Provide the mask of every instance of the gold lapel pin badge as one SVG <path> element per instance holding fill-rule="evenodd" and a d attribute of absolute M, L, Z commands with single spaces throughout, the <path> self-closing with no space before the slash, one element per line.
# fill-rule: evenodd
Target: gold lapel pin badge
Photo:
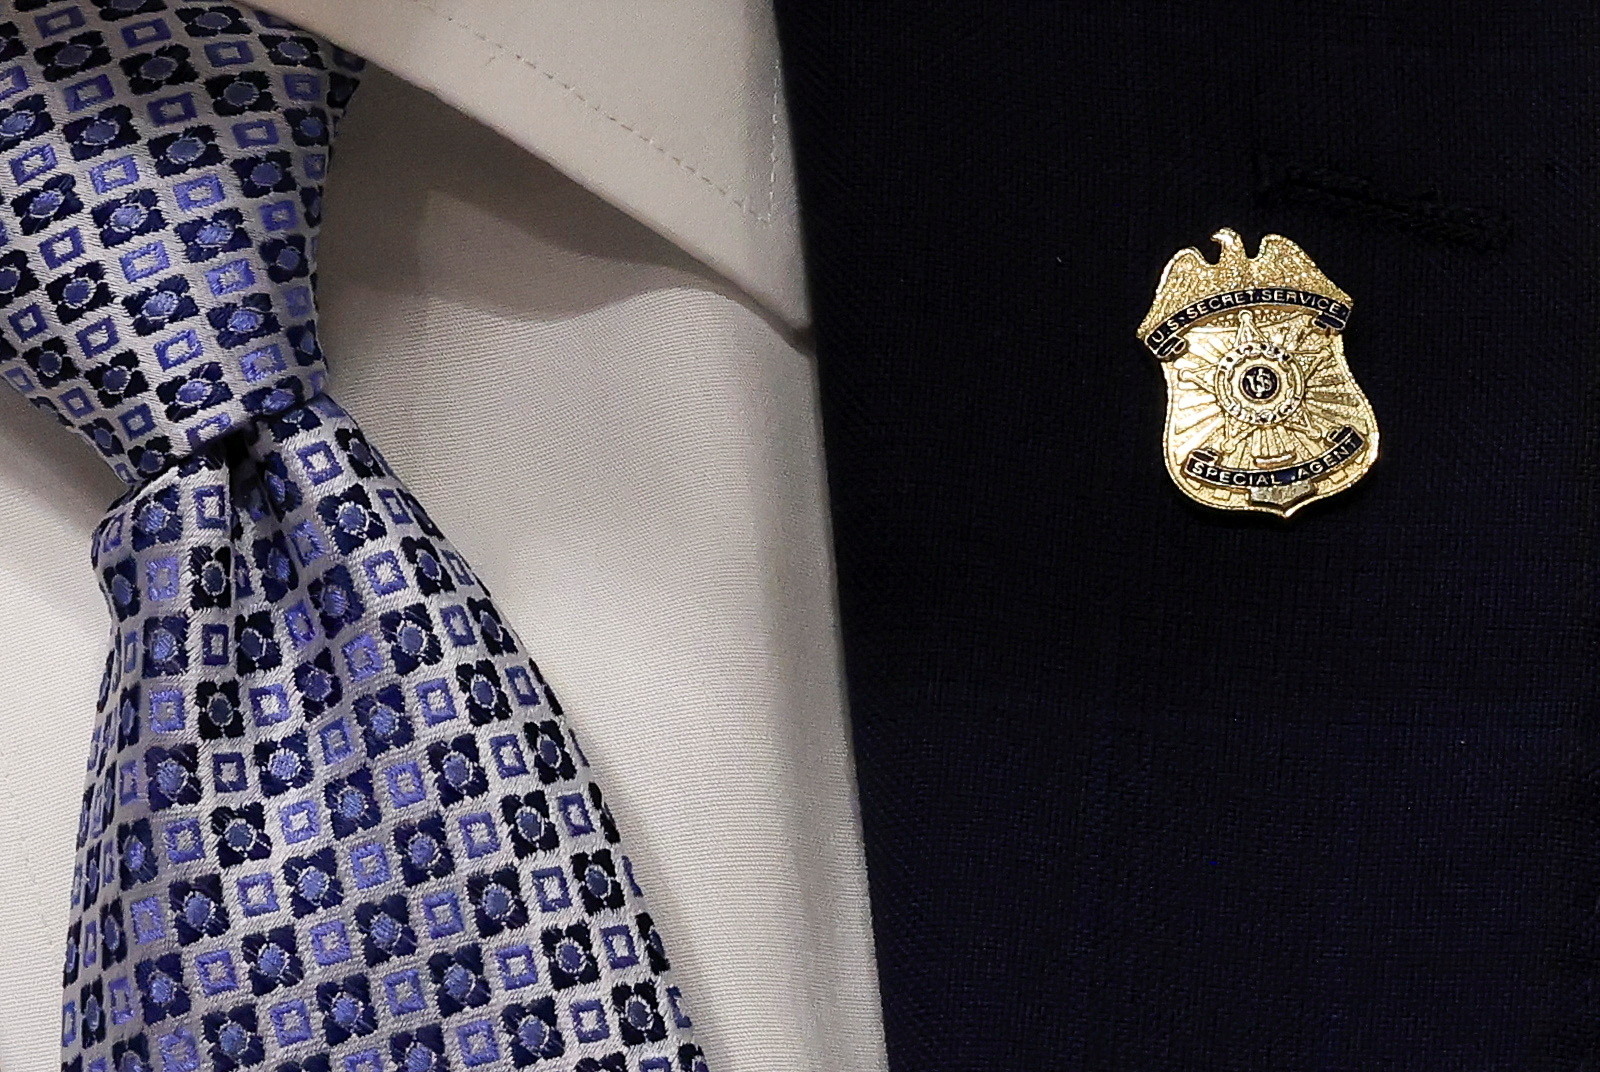
<path fill-rule="evenodd" d="M 1352 486 L 1367 472 L 1378 454 L 1379 432 L 1372 408 L 1346 363 L 1342 334 L 1351 312 L 1352 298 L 1331 281 L 1296 243 L 1278 234 L 1265 235 L 1255 257 L 1248 257 L 1240 234 L 1226 227 L 1212 236 L 1222 249 L 1214 264 L 1192 246 L 1174 254 L 1163 272 L 1150 311 L 1138 329 L 1140 338 L 1161 364 L 1168 394 L 1163 442 L 1167 470 L 1182 492 L 1204 505 L 1231 510 L 1258 510 L 1286 517 L 1302 507 Z"/>

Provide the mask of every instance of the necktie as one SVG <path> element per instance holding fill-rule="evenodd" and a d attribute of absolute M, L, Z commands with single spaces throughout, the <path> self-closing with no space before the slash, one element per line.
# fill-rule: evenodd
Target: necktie
<path fill-rule="evenodd" d="M 326 394 L 312 292 L 322 187 L 332 131 L 357 84 L 360 61 L 289 25 L 237 5 L 156 0 L 12 0 L 0 34 L 0 375 L 89 441 L 130 486 L 94 532 L 92 558 L 114 620 L 83 804 L 64 980 L 63 1069 L 72 1072 L 434 1072 L 531 1068 L 597 1072 L 705 1072 L 663 950 L 606 807 L 552 692 L 474 574 L 350 417 Z"/>

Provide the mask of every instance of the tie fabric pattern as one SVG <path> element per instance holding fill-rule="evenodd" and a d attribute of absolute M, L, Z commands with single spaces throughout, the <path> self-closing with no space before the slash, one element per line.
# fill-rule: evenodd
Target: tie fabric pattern
<path fill-rule="evenodd" d="M 533 1068 L 583 1072 L 706 1072 L 663 950 L 606 807 L 554 695 L 479 581 L 353 420 L 326 395 L 312 284 L 331 134 L 357 84 L 361 61 L 281 21 L 238 5 L 147 0 L 9 0 L 0 34 L 0 376 L 89 441 L 130 486 L 96 530 L 91 555 L 114 620 L 83 804 L 64 980 L 62 1069 L 71 1072 L 434 1072 Z"/>

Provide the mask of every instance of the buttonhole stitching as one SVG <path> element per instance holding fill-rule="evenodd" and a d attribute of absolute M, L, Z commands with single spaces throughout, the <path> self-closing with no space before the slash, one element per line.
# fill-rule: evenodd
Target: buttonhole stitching
<path fill-rule="evenodd" d="M 1378 188 L 1370 179 L 1321 168 L 1290 164 L 1265 155 L 1258 159 L 1257 201 L 1267 206 L 1302 206 L 1340 216 L 1358 219 L 1440 241 L 1487 252 L 1503 249 L 1510 236 L 1510 220 L 1504 212 L 1494 208 L 1446 202 L 1433 190 L 1407 196 Z"/>

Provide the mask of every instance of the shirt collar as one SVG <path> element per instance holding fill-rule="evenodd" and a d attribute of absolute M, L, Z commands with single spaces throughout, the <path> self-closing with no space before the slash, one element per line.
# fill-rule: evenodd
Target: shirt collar
<path fill-rule="evenodd" d="M 256 6 L 307 28 L 417 84 L 535 154 L 702 260 L 794 329 L 804 328 L 809 318 L 802 271 L 794 181 L 774 25 L 769 0 L 682 0 L 673 4 L 596 5 L 578 0 L 251 0 Z"/>

